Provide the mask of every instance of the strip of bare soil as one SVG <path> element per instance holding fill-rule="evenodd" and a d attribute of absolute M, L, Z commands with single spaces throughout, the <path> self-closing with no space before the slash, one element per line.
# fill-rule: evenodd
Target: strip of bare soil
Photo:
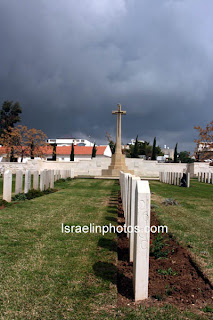
<path fill-rule="evenodd" d="M 147 305 L 153 305 L 153 303 L 170 303 L 183 308 L 191 306 L 199 310 L 205 306 L 213 304 L 213 291 L 210 284 L 206 281 L 202 277 L 191 261 L 189 253 L 185 248 L 181 247 L 171 235 L 167 234 L 150 234 L 151 239 L 150 266 L 149 275 L 149 299 L 144 302 Z M 129 263 L 129 241 L 126 234 L 122 233 L 118 235 L 118 278 L 117 282 L 118 288 L 118 306 L 134 304 L 133 287 L 133 267 L 132 263 Z M 123 225 L 124 221 L 121 199 L 119 197 L 118 206 L 118 224 Z M 159 223 L 155 213 L 151 212 L 151 225 L 159 226 Z"/>

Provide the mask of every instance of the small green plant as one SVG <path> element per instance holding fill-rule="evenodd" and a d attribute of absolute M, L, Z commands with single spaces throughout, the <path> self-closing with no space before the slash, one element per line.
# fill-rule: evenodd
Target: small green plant
<path fill-rule="evenodd" d="M 162 275 L 170 275 L 174 276 L 178 275 L 178 272 L 174 271 L 173 271 L 171 267 L 169 267 L 168 270 L 162 269 L 158 269 L 158 273 Z"/>
<path fill-rule="evenodd" d="M 169 250 L 168 249 L 164 249 L 165 246 L 163 242 L 164 240 L 162 235 L 157 235 L 157 236 L 152 243 L 150 249 L 150 255 L 155 257 L 156 259 L 160 258 L 164 258 L 168 257 Z"/>
<path fill-rule="evenodd" d="M 151 209 L 155 209 L 159 208 L 159 206 L 155 204 L 151 204 Z"/>
<path fill-rule="evenodd" d="M 172 206 L 174 205 L 177 206 L 178 204 L 179 203 L 175 200 L 171 198 L 167 198 L 161 203 L 167 206 L 169 205 L 173 205 Z"/>
<path fill-rule="evenodd" d="M 176 287 L 174 286 L 170 287 L 169 285 L 166 285 L 165 289 L 166 287 L 166 295 L 168 296 L 172 295 L 173 292 L 176 291 Z"/>
<path fill-rule="evenodd" d="M 211 307 L 207 305 L 207 307 L 206 305 L 204 309 L 203 307 L 203 311 L 207 313 L 213 313 L 213 307 Z"/>
<path fill-rule="evenodd" d="M 159 301 L 162 301 L 163 300 L 163 296 L 159 294 L 157 294 L 153 296 L 153 298 Z"/>

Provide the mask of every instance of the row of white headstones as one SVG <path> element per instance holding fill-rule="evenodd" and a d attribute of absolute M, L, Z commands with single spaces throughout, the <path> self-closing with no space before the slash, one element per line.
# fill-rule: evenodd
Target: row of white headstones
<path fill-rule="evenodd" d="M 23 171 L 19 170 L 15 172 L 15 194 L 24 193 L 28 193 L 31 189 L 43 191 L 49 188 L 54 188 L 54 182 L 60 179 L 74 178 L 74 173 L 73 169 L 69 170 L 44 170 L 40 172 L 36 171 L 31 172 L 30 170 Z M 3 174 L 3 200 L 8 201 L 6 202 L 11 202 L 12 196 L 12 170 L 6 170 Z M 33 182 L 31 185 L 31 176 L 33 176 Z M 24 187 L 23 184 L 23 175 L 24 177 Z M 40 175 L 40 180 L 39 178 Z"/>
<path fill-rule="evenodd" d="M 213 184 L 213 173 L 209 172 L 198 172 L 198 182 L 210 183 Z"/>
<path fill-rule="evenodd" d="M 183 173 L 179 172 L 160 172 L 159 175 L 159 179 L 161 182 L 173 185 L 178 185 L 179 187 L 181 179 L 183 175 Z M 187 187 L 190 187 L 190 173 L 186 173 L 186 179 Z"/>
<path fill-rule="evenodd" d="M 151 198 L 149 185 L 148 181 L 141 181 L 140 178 L 121 171 L 120 174 L 120 178 L 121 196 L 124 214 L 125 222 L 127 228 L 133 230 L 136 225 L 141 232 L 126 232 L 129 239 L 129 258 L 130 262 L 133 262 L 133 279 L 134 295 L 135 301 L 143 300 L 148 298 L 148 287 L 149 265 L 150 229 L 150 214 Z"/>

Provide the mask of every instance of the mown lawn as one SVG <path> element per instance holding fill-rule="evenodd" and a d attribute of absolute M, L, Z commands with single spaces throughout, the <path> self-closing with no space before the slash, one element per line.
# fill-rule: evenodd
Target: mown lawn
<path fill-rule="evenodd" d="M 155 209 L 162 223 L 167 224 L 170 232 L 175 235 L 179 242 L 189 249 L 198 263 L 211 280 L 213 282 L 213 184 L 198 183 L 195 179 L 192 179 L 190 188 L 183 188 L 176 186 L 166 184 L 156 181 L 151 181 L 150 183 L 151 191 L 155 194 L 152 194 L 152 203 L 156 205 Z M 177 200 L 179 204 L 176 206 L 165 206 L 162 202 L 167 198 L 171 198 Z"/>
<path fill-rule="evenodd" d="M 146 308 L 142 306 L 135 309 L 129 307 L 117 308 L 116 268 L 117 257 L 116 246 L 117 238 L 115 234 L 108 234 L 104 236 L 100 234 L 66 234 L 61 232 L 61 223 L 72 225 L 88 225 L 93 222 L 97 225 L 115 224 L 117 215 L 116 206 L 109 202 L 110 197 L 116 197 L 119 187 L 116 181 L 107 180 L 75 179 L 70 181 L 55 183 L 59 191 L 42 197 L 12 205 L 0 211 L 0 319 L 5 320 L 30 320 L 97 319 L 156 319 L 160 320 L 187 319 L 207 319 L 207 317 L 198 316 L 190 312 L 182 311 L 167 305 L 160 307 Z"/>

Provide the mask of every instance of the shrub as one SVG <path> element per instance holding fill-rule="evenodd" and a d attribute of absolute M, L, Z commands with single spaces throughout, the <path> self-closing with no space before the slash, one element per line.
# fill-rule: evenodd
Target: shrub
<path fill-rule="evenodd" d="M 57 191 L 56 189 L 52 189 L 48 188 L 50 189 L 45 190 L 42 192 L 43 191 L 33 189 L 28 192 L 29 193 L 23 194 L 25 193 L 20 193 L 16 195 L 13 197 L 12 198 L 13 201 L 21 201 L 30 200 L 34 198 L 40 197 L 44 195 L 52 193 Z"/>
<path fill-rule="evenodd" d="M 44 193 L 42 191 L 33 189 L 31 190 L 27 193 L 25 194 L 27 199 L 30 200 L 34 198 L 42 196 Z"/>
<path fill-rule="evenodd" d="M 0 206 L 5 206 L 5 207 L 9 205 L 10 204 L 6 201 L 2 199 L 0 199 Z"/>
<path fill-rule="evenodd" d="M 15 201 L 23 201 L 27 200 L 27 198 L 25 194 L 21 193 L 18 194 L 12 197 L 12 200 Z"/>
<path fill-rule="evenodd" d="M 61 177 L 58 181 L 57 179 L 57 183 L 65 182 L 66 180 L 62 178 Z"/>

